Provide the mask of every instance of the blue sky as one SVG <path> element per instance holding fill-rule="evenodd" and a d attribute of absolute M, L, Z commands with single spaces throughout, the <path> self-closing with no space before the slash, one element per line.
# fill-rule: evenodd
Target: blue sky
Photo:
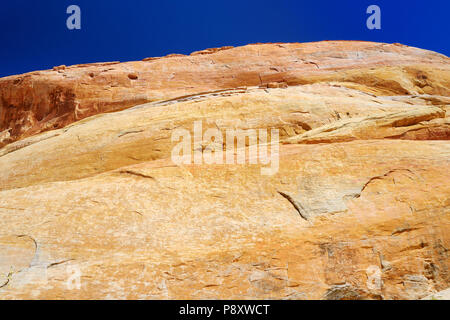
<path fill-rule="evenodd" d="M 131 0 L 125 1 L 103 0 L 37 0 L 2 1 L 0 8 L 0 77 L 29 71 L 47 69 L 57 65 L 68 65 L 91 62 L 140 60 L 145 57 L 166 55 L 172 53 L 188 53 L 205 48 L 229 45 L 237 46 L 258 42 L 306 42 L 324 40 L 366 40 L 392 43 L 396 42 L 428 49 L 450 56 L 450 0 L 409 1 L 401 0 L 335 0 L 331 1 L 317 0 L 258 0 L 213 0 L 205 1 L 157 0 Z M 382 8 L 382 30 L 367 30 L 366 25 L 366 9 L 372 3 Z M 71 31 L 66 28 L 67 7 L 73 4 L 80 6 L 82 14 L 82 30 Z"/>

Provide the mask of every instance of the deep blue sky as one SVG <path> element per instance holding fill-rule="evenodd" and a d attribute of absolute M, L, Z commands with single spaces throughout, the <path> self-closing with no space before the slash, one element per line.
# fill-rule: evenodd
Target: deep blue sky
<path fill-rule="evenodd" d="M 0 2 L 0 77 L 29 71 L 47 69 L 57 65 L 68 65 L 91 62 L 140 60 L 145 57 L 166 55 L 172 53 L 188 53 L 205 48 L 229 45 L 237 46 L 258 42 L 304 42 L 324 40 L 366 40 L 392 43 L 396 42 L 432 50 L 450 56 L 450 0 L 369 0 L 269 0 L 210 0 L 206 1 L 186 0 L 131 0 L 125 1 L 103 0 L 16 0 Z M 82 13 L 82 30 L 70 32 L 66 27 L 66 8 L 72 4 L 80 5 Z M 370 31 L 366 27 L 366 8 L 372 4 L 380 5 L 382 14 L 382 29 Z"/>

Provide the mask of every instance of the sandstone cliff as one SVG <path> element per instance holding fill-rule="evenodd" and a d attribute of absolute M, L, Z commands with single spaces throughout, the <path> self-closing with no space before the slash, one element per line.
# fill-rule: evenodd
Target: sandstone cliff
<path fill-rule="evenodd" d="M 396 44 L 332 41 L 302 44 L 258 44 L 235 48 L 208 49 L 187 56 L 175 55 L 125 63 L 108 63 L 63 67 L 0 79 L 0 238 L 0 298 L 34 298 L 201 299 L 218 298 L 243 299 L 419 299 L 450 287 L 449 261 L 450 221 L 450 59 L 432 52 Z M 171 159 L 173 131 L 179 129 L 193 130 L 194 121 L 202 121 L 204 129 L 278 129 L 280 133 L 279 170 L 275 175 L 261 175 L 262 164 L 221 165 L 175 165 Z M 68 288 L 67 283 L 75 269 L 80 275 L 80 288 Z"/>
<path fill-rule="evenodd" d="M 17 76 L 6 77 L 0 80 L 0 144 L 5 144 L 40 132 L 63 127 L 70 123 L 95 114 L 121 110 L 141 103 L 166 100 L 182 96 L 238 87 L 266 85 L 270 83 L 285 83 L 292 86 L 320 82 L 339 82 L 345 86 L 371 93 L 386 95 L 410 95 L 423 94 L 448 96 L 449 92 L 448 58 L 436 53 L 396 44 L 386 44 L 367 42 L 342 42 L 331 41 L 305 44 L 259 44 L 235 48 L 227 47 L 194 52 L 190 56 L 176 55 L 159 58 L 148 58 L 138 62 L 120 63 L 116 62 L 87 64 L 71 66 L 59 66 L 47 71 L 38 71 Z"/>

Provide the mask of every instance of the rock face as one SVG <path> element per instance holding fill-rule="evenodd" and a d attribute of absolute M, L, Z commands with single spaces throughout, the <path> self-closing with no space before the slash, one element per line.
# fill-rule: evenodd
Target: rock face
<path fill-rule="evenodd" d="M 336 81 L 345 86 L 376 94 L 389 95 L 408 95 L 425 94 L 445 96 L 449 95 L 448 58 L 436 53 L 396 44 L 386 44 L 367 42 L 348 42 L 331 41 L 305 44 L 259 44 L 235 48 L 226 47 L 195 52 L 189 56 L 171 55 L 161 58 L 148 58 L 138 62 L 119 63 L 115 62 L 77 65 L 69 67 L 60 66 L 48 71 L 39 71 L 17 76 L 6 77 L 0 80 L 0 146 L 37 133 L 63 127 L 75 121 L 100 113 L 122 110 L 141 103 L 165 100 L 198 93 L 247 86 L 270 86 L 296 85 Z"/>
<path fill-rule="evenodd" d="M 0 79 L 0 138 L 4 146 L 0 151 L 0 298 L 100 299 L 420 299 L 450 287 L 449 261 L 450 221 L 450 59 L 439 54 L 406 46 L 363 42 L 322 42 L 303 44 L 261 44 L 235 48 L 208 49 L 185 56 L 178 55 L 135 62 L 98 64 L 64 67 Z M 176 164 L 170 156 L 178 142 L 173 139 L 174 132 L 184 129 L 192 133 L 200 120 L 203 133 L 212 128 L 220 130 L 279 129 L 279 169 L 271 175 L 260 174 L 267 164 L 249 164 L 255 141 L 248 140 L 244 148 L 248 156 L 246 164 Z M 203 137 L 199 145 L 189 144 L 190 150 L 208 150 L 212 143 Z"/>

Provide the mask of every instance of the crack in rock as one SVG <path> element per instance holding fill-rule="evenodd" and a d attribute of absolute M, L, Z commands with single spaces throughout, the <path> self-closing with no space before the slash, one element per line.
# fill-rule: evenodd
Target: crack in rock
<path fill-rule="evenodd" d="M 294 207 L 299 214 L 304 220 L 309 221 L 309 216 L 306 212 L 306 211 L 300 203 L 294 199 L 289 195 L 283 192 L 279 191 L 278 192 L 278 193 L 290 202 Z"/>
<path fill-rule="evenodd" d="M 386 173 L 382 175 L 373 177 L 368 180 L 363 186 L 359 194 L 354 197 L 358 198 L 362 195 L 361 194 L 367 187 L 370 183 L 376 180 L 381 180 L 388 176 L 392 173 L 399 171 L 406 171 L 412 173 L 414 173 L 409 169 L 394 169 L 390 170 Z"/>
<path fill-rule="evenodd" d="M 118 172 L 122 174 L 127 174 L 136 176 L 144 178 L 151 179 L 156 181 L 157 180 L 153 177 L 148 175 L 142 174 L 144 173 L 137 172 L 130 170 L 123 170 Z"/>

